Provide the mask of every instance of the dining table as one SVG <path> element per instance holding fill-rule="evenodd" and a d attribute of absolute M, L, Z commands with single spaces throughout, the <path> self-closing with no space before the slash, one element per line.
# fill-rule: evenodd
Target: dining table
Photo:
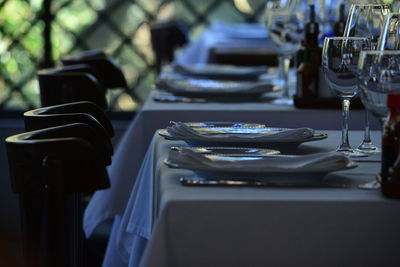
<path fill-rule="evenodd" d="M 150 94 L 142 107 L 128 127 L 117 146 L 112 164 L 108 170 L 112 188 L 98 191 L 94 194 L 85 212 L 84 226 L 86 234 L 90 235 L 99 224 L 118 215 L 123 214 L 140 168 L 153 135 L 157 129 L 165 128 L 171 121 L 199 121 L 228 121 L 258 123 L 263 123 L 273 127 L 282 127 L 291 128 L 308 127 L 317 129 L 336 130 L 341 128 L 341 115 L 339 110 L 331 109 L 318 110 L 314 109 L 299 109 L 291 105 L 280 105 L 267 102 L 233 102 L 223 103 L 219 102 L 193 103 L 182 102 L 180 103 L 160 102 L 153 99 L 160 91 L 154 90 Z M 351 130 L 360 130 L 364 128 L 364 110 L 352 110 L 349 125 Z M 380 124 L 377 119 L 371 118 L 371 129 L 380 129 Z M 362 142 L 361 136 L 358 140 L 354 140 L 353 146 Z"/>
<path fill-rule="evenodd" d="M 307 127 L 326 131 L 330 137 L 326 140 L 299 146 L 303 152 L 334 150 L 339 143 L 339 130 L 342 125 L 341 112 L 337 109 L 302 109 L 289 105 L 274 104 L 270 100 L 279 96 L 280 91 L 269 92 L 261 99 L 244 99 L 240 101 L 193 101 L 189 99 L 177 100 L 156 87 L 150 93 L 118 144 L 111 165 L 108 169 L 111 185 L 109 189 L 96 191 L 84 212 L 84 229 L 86 236 L 90 236 L 99 225 L 110 220 L 114 220 L 103 266 L 265 266 L 274 266 L 286 259 L 289 264 L 298 260 L 304 264 L 321 262 L 325 258 L 335 264 L 331 249 L 354 262 L 362 251 L 352 245 L 363 245 L 367 255 L 366 259 L 371 259 L 373 248 L 379 253 L 386 249 L 398 248 L 391 240 L 384 244 L 380 238 L 389 238 L 389 230 L 399 221 L 396 214 L 392 219 L 389 215 L 399 204 L 382 198 L 378 191 L 361 191 L 356 188 L 356 183 L 373 178 L 379 168 L 379 155 L 369 158 L 358 167 L 339 176 L 351 188 L 190 188 L 179 184 L 179 177 L 188 172 L 183 169 L 172 170 L 161 162 L 172 145 L 184 145 L 184 142 L 165 140 L 156 133 L 158 129 L 166 128 L 172 122 L 243 122 L 264 124 L 270 127 L 293 128 Z M 223 25 L 216 25 L 198 42 L 188 49 L 185 55 L 176 59 L 181 64 L 206 62 L 211 48 L 215 43 L 213 37 Z M 363 140 L 362 131 L 365 125 L 365 110 L 351 110 L 349 121 L 351 145 L 358 145 Z M 370 117 L 371 129 L 378 130 L 382 127 L 378 120 Z M 377 130 L 373 135 L 374 144 L 380 144 L 380 135 Z M 253 39 L 255 47 L 266 43 L 257 37 Z M 238 47 L 250 41 L 231 36 L 238 41 Z M 207 47 L 201 54 L 195 47 Z M 376 238 L 377 243 L 365 242 L 371 238 Z M 388 231 L 380 235 L 376 229 Z M 221 42 L 227 38 L 219 34 Z M 312 250 L 316 260 L 310 258 Z M 383 221 L 390 223 L 387 228 Z"/>
<path fill-rule="evenodd" d="M 149 96 L 142 108 L 129 126 L 118 145 L 113 159 L 113 163 L 108 169 L 112 187 L 106 190 L 96 191 L 85 211 L 84 220 L 84 229 L 88 237 L 96 227 L 107 220 L 114 219 L 114 229 L 119 229 L 120 221 L 129 208 L 128 203 L 134 190 L 137 179 L 145 160 L 147 152 L 153 136 L 157 129 L 165 128 L 171 121 L 228 121 L 262 123 L 276 127 L 310 127 L 315 129 L 338 130 L 341 125 L 340 111 L 329 109 L 324 110 L 306 109 L 299 109 L 289 105 L 278 105 L 267 102 L 244 102 L 222 103 L 218 102 L 204 103 L 178 103 L 160 102 L 153 99 L 160 91 L 154 90 Z M 350 123 L 351 129 L 361 130 L 364 126 L 364 110 L 355 110 L 351 112 Z M 145 247 L 145 242 L 139 242 L 139 252 L 133 262 L 139 263 Z M 360 143 L 363 137 L 359 134 L 355 135 L 351 130 L 350 135 L 352 144 Z M 372 129 L 380 129 L 379 122 L 372 120 L 371 125 Z M 129 256 L 125 255 L 121 260 L 121 266 L 126 266 Z M 109 251 L 113 251 L 113 239 L 116 235 L 112 235 L 109 244 Z M 119 266 L 112 260 L 112 264 L 104 266 Z M 119 253 L 107 253 L 107 255 L 122 255 Z M 111 257 L 106 257 L 105 262 Z M 379 144 L 379 139 L 375 142 Z"/>
<path fill-rule="evenodd" d="M 166 266 L 342 266 L 397 266 L 400 233 L 397 229 L 400 222 L 400 202 L 384 198 L 379 190 L 359 190 L 358 185 L 374 179 L 380 168 L 380 153 L 356 160 L 357 168 L 328 173 L 322 180 L 327 183 L 317 185 L 293 186 L 248 187 L 244 186 L 185 186 L 180 183 L 180 178 L 197 176 L 193 171 L 181 168 L 171 168 L 163 163 L 172 147 L 188 147 L 187 143 L 177 140 L 168 140 L 162 137 L 156 132 L 152 138 L 129 199 L 124 213 L 116 217 L 103 266 L 143 266 L 147 267 Z M 302 144 L 291 153 L 302 155 L 332 151 L 335 149 L 340 138 L 340 132 L 336 130 L 318 130 L 327 134 L 327 139 Z M 350 141 L 354 142 L 362 138 L 362 131 L 352 131 Z M 372 131 L 372 140 L 378 144 L 380 137 L 380 131 Z M 298 179 L 309 174 L 302 172 L 291 179 Z"/>
<path fill-rule="evenodd" d="M 215 62 L 217 53 L 213 50 L 226 49 L 240 49 L 241 52 L 246 51 L 262 50 L 264 54 L 276 54 L 276 50 L 268 37 L 268 33 L 264 25 L 257 23 L 230 23 L 215 21 L 208 28 L 204 30 L 200 36 L 181 51 L 176 57 L 175 62 L 183 64 L 193 64 Z"/>

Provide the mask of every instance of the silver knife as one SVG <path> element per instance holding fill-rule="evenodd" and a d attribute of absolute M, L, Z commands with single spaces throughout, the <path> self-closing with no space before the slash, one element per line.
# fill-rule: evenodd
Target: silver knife
<path fill-rule="evenodd" d="M 220 186 L 243 187 L 292 187 L 315 188 L 349 188 L 349 186 L 345 184 L 333 184 L 323 183 L 303 184 L 299 184 L 281 183 L 283 184 L 267 182 L 262 180 L 252 179 L 239 180 L 229 179 L 208 178 L 200 177 L 181 177 L 180 180 L 181 184 L 187 186 Z"/>
<path fill-rule="evenodd" d="M 203 103 L 207 102 L 207 99 L 203 98 L 192 98 L 179 96 L 169 95 L 161 95 L 163 94 L 153 96 L 154 101 L 163 102 L 168 102 L 172 103 L 176 102 L 187 103 Z"/>

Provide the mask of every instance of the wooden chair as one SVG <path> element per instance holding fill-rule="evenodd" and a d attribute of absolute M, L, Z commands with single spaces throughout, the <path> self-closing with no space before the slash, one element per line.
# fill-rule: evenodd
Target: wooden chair
<path fill-rule="evenodd" d="M 156 67 L 157 73 L 160 73 L 163 64 L 172 62 L 174 58 L 174 53 L 176 48 L 182 46 L 188 42 L 188 30 L 186 26 L 182 21 L 178 20 L 170 20 L 166 21 L 160 21 L 156 22 L 151 25 L 151 41 L 156 60 Z"/>
<path fill-rule="evenodd" d="M 84 239 L 82 229 L 83 197 L 85 193 L 91 193 L 99 189 L 103 189 L 109 186 L 108 178 L 105 167 L 111 164 L 113 149 L 110 139 L 114 134 L 112 126 L 101 109 L 95 104 L 88 102 L 77 102 L 32 110 L 25 113 L 25 127 L 28 132 L 7 138 L 6 142 L 12 186 L 15 193 L 19 194 L 22 223 L 24 262 L 25 267 L 75 266 L 82 267 Z"/>
<path fill-rule="evenodd" d="M 50 127 L 79 122 L 87 124 L 99 130 L 102 129 L 109 138 L 114 137 L 114 130 L 112 125 L 102 109 L 99 106 L 92 102 L 86 101 L 79 101 L 81 102 L 76 102 L 40 108 L 28 111 L 24 113 L 25 127 L 27 131 L 31 131 Z"/>
<path fill-rule="evenodd" d="M 74 65 L 82 65 L 80 64 L 88 65 L 98 73 L 100 77 L 99 80 L 103 85 L 105 87 L 110 89 L 115 88 L 128 88 L 127 82 L 125 77 L 121 69 L 117 65 L 114 59 L 107 56 L 104 52 L 100 51 L 88 51 L 81 54 L 72 56 L 67 56 L 61 60 L 65 68 L 70 67 Z"/>
<path fill-rule="evenodd" d="M 49 106 L 80 101 L 89 101 L 95 103 L 103 109 L 106 110 L 108 106 L 106 98 L 106 89 L 96 78 L 93 74 L 83 72 L 73 71 L 69 72 L 65 71 L 60 71 L 57 69 L 46 69 L 38 71 L 38 78 L 40 90 L 41 106 Z"/>

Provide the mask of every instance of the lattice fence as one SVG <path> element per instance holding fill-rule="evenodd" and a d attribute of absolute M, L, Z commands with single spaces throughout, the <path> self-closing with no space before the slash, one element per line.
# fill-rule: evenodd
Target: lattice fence
<path fill-rule="evenodd" d="M 45 45 L 43 37 L 46 23 L 51 25 L 52 60 L 56 66 L 60 58 L 65 55 L 91 49 L 99 49 L 116 58 L 123 69 L 129 84 L 129 89 L 112 90 L 109 94 L 109 100 L 113 111 L 129 111 L 134 110 L 139 102 L 143 100 L 155 80 L 154 61 L 150 41 L 149 24 L 156 20 L 177 17 L 187 22 L 192 37 L 195 38 L 214 19 L 237 22 L 254 20 L 262 11 L 262 0 L 110 0 L 0 0 L 0 110 L 25 110 L 39 106 L 38 85 L 36 79 L 36 71 L 43 66 Z M 260 8 L 255 8 L 253 13 L 248 5 L 249 1 L 255 2 Z M 45 15 L 49 5 L 52 16 L 50 18 Z"/>

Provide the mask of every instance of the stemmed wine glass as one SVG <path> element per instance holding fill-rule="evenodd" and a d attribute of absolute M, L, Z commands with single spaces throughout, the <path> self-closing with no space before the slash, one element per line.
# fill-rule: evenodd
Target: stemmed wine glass
<path fill-rule="evenodd" d="M 267 28 L 272 41 L 282 59 L 282 65 L 283 69 L 282 73 L 283 77 L 283 89 L 282 98 L 275 101 L 278 104 L 292 104 L 293 102 L 289 94 L 289 70 L 291 58 L 295 55 L 300 48 L 301 41 L 304 37 L 303 15 L 301 13 L 292 11 L 289 9 L 277 9 L 272 12 L 268 12 L 267 17 Z"/>
<path fill-rule="evenodd" d="M 400 50 L 400 13 L 391 13 L 387 16 L 385 24 L 380 36 L 377 47 L 377 50 L 381 51 L 386 50 Z"/>
<path fill-rule="evenodd" d="M 370 39 L 371 45 L 371 50 L 375 50 L 377 48 L 378 42 L 381 32 L 385 25 L 386 17 L 390 12 L 390 5 L 378 4 L 357 4 L 351 6 L 344 33 L 344 37 L 365 37 Z M 365 126 L 364 139 L 357 149 L 362 152 L 378 152 L 379 150 L 372 142 L 370 136 L 369 114 L 368 109 L 365 109 Z"/>
<path fill-rule="evenodd" d="M 364 104 L 367 109 L 380 120 L 383 126 L 388 114 L 387 103 L 387 97 L 389 93 L 400 93 L 400 51 L 363 51 L 360 56 L 358 67 L 359 79 L 361 84 L 360 88 Z M 359 188 L 364 189 L 380 189 L 380 175 L 378 175 L 376 180 L 365 184 L 359 185 Z"/>
<path fill-rule="evenodd" d="M 361 51 L 368 50 L 370 49 L 370 41 L 368 38 L 358 37 L 330 37 L 325 38 L 322 55 L 322 64 L 326 79 L 331 89 L 341 98 L 342 104 L 342 117 L 343 121 L 342 128 L 342 141 L 337 151 L 352 157 L 357 157 L 366 156 L 366 154 L 358 152 L 352 149 L 349 143 L 348 136 L 348 120 L 350 105 L 350 101 L 358 92 L 358 84 L 357 69 L 358 59 Z"/>
<path fill-rule="evenodd" d="M 293 6 L 296 0 L 267 0 L 265 5 L 264 16 L 263 20 L 267 25 L 267 20 L 269 16 L 269 14 L 274 12 L 277 10 L 293 10 Z M 284 78 L 284 62 L 283 57 L 282 55 L 278 55 L 278 76 L 279 82 L 283 82 Z"/>

